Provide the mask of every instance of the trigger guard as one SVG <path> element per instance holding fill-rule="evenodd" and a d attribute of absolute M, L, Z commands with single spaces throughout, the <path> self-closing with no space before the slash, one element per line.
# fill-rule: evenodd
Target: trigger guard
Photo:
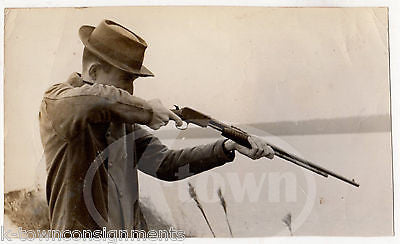
<path fill-rule="evenodd" d="M 175 124 L 175 127 L 180 130 L 186 130 L 188 128 L 188 124 L 185 120 L 184 123 L 186 123 L 186 126 L 183 125 L 180 127 Z"/>

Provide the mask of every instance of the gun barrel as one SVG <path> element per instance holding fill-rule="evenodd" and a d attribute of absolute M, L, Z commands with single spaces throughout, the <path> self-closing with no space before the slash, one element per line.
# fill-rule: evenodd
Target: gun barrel
<path fill-rule="evenodd" d="M 309 170 L 315 173 L 325 177 L 328 177 L 328 174 L 324 172 L 310 166 L 309 165 L 288 156 L 284 154 L 281 154 L 279 151 L 275 151 L 275 156 L 277 156 L 281 158 L 291 162 L 299 166 Z"/>
<path fill-rule="evenodd" d="M 322 175 L 326 177 L 331 176 L 338 179 L 357 187 L 361 186 L 353 180 L 351 180 L 334 172 L 333 172 L 318 165 L 312 163 L 295 155 L 289 153 L 273 145 L 270 145 L 275 152 L 275 156 L 276 155 L 281 158 L 292 162 L 298 165 L 303 167 L 303 166 L 297 163 L 298 161 L 307 166 L 308 167 L 304 167 L 316 173 Z"/>

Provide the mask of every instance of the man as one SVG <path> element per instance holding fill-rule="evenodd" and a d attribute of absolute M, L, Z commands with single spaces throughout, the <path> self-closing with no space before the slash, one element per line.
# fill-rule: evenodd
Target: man
<path fill-rule="evenodd" d="M 159 100 L 145 100 L 133 95 L 133 82 L 139 77 L 154 76 L 142 63 L 147 44 L 142 38 L 120 25 L 109 20 L 104 20 L 96 27 L 82 26 L 79 31 L 80 38 L 85 46 L 82 61 L 82 74 L 73 73 L 66 82 L 53 85 L 45 92 L 40 111 L 40 123 L 41 137 L 45 155 L 48 175 L 46 189 L 48 203 L 50 210 L 50 225 L 52 229 L 69 230 L 93 230 L 107 228 L 128 230 L 144 228 L 140 221 L 142 217 L 138 203 L 138 186 L 137 169 L 162 180 L 175 181 L 220 166 L 227 162 L 233 161 L 235 150 L 253 159 L 265 156 L 273 158 L 273 150 L 263 141 L 254 137 L 248 138 L 253 148 L 248 149 L 228 140 L 220 140 L 211 144 L 180 150 L 170 150 L 144 128 L 146 127 L 155 130 L 167 124 L 170 120 L 174 120 L 179 127 L 182 123 L 181 119 L 168 109 L 163 106 Z M 177 174 L 180 167 L 189 167 L 188 174 Z"/>

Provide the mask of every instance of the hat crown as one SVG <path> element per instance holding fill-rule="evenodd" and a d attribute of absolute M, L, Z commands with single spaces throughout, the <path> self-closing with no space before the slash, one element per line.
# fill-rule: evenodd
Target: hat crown
<path fill-rule="evenodd" d="M 128 38 L 134 40 L 132 41 L 140 42 L 138 38 L 130 31 L 124 28 L 119 25 L 113 24 L 109 24 L 108 26 L 114 31 Z M 111 21 L 106 21 L 106 23 L 109 22 Z"/>
<path fill-rule="evenodd" d="M 95 28 L 92 27 L 91 33 L 87 34 L 87 39 L 83 38 L 81 33 L 81 38 L 87 48 L 95 54 L 110 64 L 128 72 L 140 74 L 144 57 L 144 54 L 147 47 L 147 43 L 142 38 L 126 28 L 110 20 L 104 20 Z M 150 71 L 146 70 L 151 73 L 146 75 L 153 75 Z"/>

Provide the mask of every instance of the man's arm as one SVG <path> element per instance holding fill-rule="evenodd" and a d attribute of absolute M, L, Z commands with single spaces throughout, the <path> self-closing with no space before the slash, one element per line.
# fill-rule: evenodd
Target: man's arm
<path fill-rule="evenodd" d="M 53 85 L 44 95 L 43 101 L 45 110 L 49 117 L 56 132 L 66 138 L 70 138 L 74 136 L 82 130 L 90 123 L 105 123 L 113 121 L 119 121 L 129 123 L 133 123 L 146 124 L 150 123 L 153 118 L 153 114 L 152 107 L 144 100 L 138 97 L 130 95 L 128 92 L 108 85 L 96 84 L 91 85 L 87 84 L 83 84 L 79 76 L 71 77 L 68 82 Z"/>
<path fill-rule="evenodd" d="M 161 143 L 159 139 L 142 128 L 135 126 L 136 128 L 135 134 L 136 138 L 136 151 L 138 159 L 138 166 L 139 170 L 162 180 L 171 181 L 180 180 L 185 178 L 211 169 L 223 165 L 227 162 L 232 162 L 235 156 L 233 151 L 226 151 L 223 146 L 224 140 L 219 140 L 214 143 L 178 150 L 171 150 Z"/>

